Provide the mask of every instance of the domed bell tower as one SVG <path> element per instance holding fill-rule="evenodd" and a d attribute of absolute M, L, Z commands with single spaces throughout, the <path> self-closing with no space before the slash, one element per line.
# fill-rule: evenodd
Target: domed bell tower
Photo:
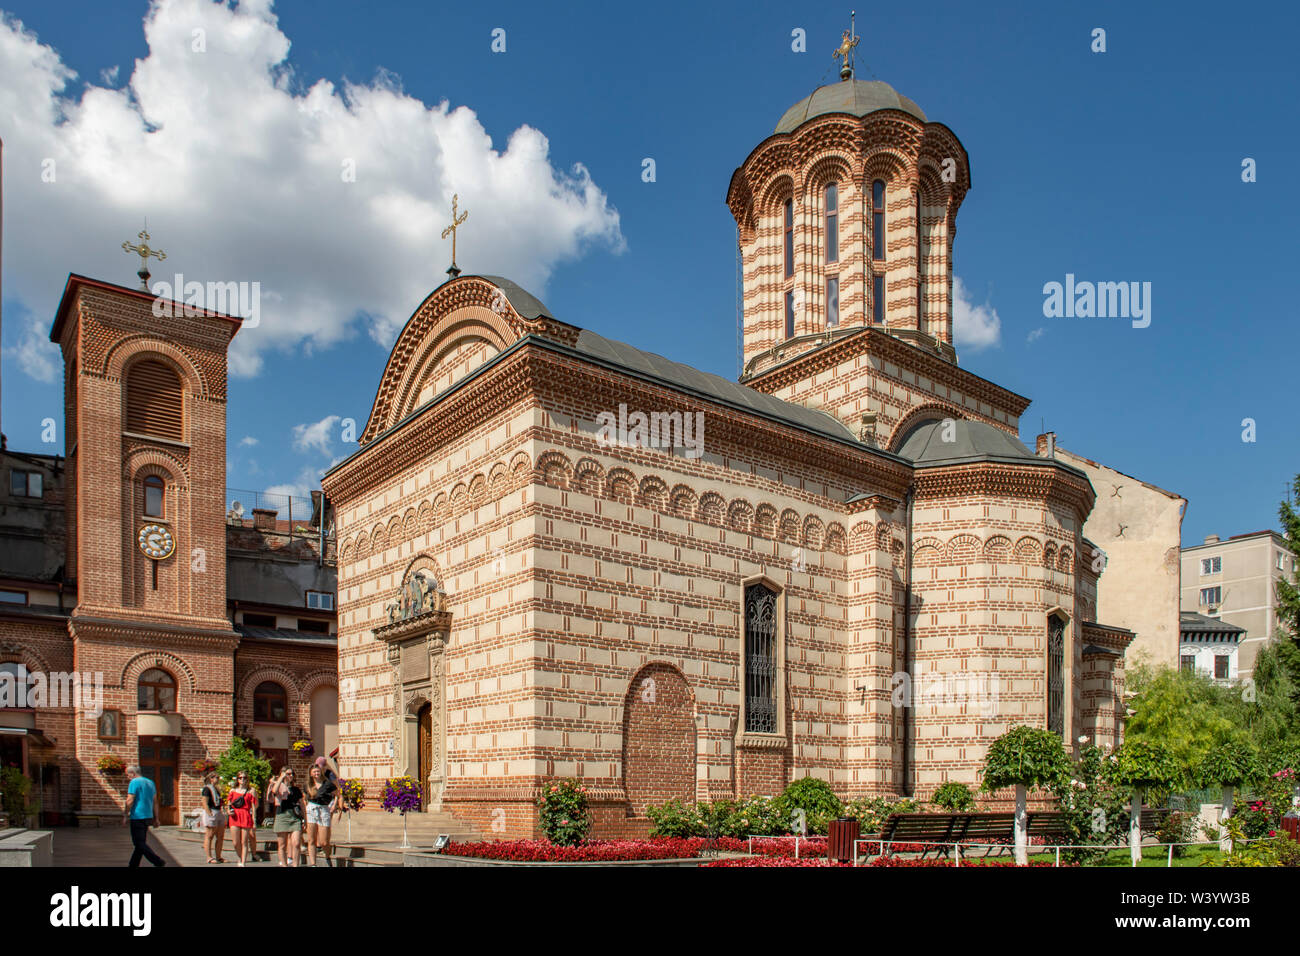
<path fill-rule="evenodd" d="M 835 55 L 844 57 L 840 83 L 822 86 L 787 110 L 769 137 L 758 145 L 733 175 L 726 199 L 738 227 L 743 269 L 744 382 L 767 392 L 762 376 L 813 350 L 824 349 L 867 328 L 879 329 L 954 364 L 951 278 L 956 213 L 970 185 L 968 154 L 945 125 L 929 121 L 919 106 L 884 82 L 857 80 L 850 58 L 858 39 L 847 32 Z"/>

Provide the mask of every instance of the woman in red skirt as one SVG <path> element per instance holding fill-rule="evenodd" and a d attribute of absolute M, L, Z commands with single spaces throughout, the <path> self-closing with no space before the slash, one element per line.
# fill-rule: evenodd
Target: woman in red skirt
<path fill-rule="evenodd" d="M 227 795 L 230 812 L 230 824 L 240 868 L 244 866 L 248 853 L 256 851 L 255 826 L 255 811 L 258 797 L 256 791 L 252 788 L 248 773 L 242 770 L 237 776 L 234 786 Z"/>

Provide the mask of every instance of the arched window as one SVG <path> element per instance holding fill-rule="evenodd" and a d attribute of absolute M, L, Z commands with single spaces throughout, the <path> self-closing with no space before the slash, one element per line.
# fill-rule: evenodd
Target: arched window
<path fill-rule="evenodd" d="M 925 303 L 924 294 L 923 237 L 922 196 L 918 190 L 916 204 L 916 224 L 917 274 L 916 299 L 918 330 L 925 331 L 924 307 Z"/>
<path fill-rule="evenodd" d="M 792 199 L 787 199 L 784 204 L 784 275 L 787 279 L 792 276 L 794 272 L 793 205 Z"/>
<path fill-rule="evenodd" d="M 160 518 L 164 517 L 164 508 L 165 486 L 163 479 L 157 476 L 150 476 L 145 478 L 143 483 L 144 515 L 148 517 L 155 517 Z"/>
<path fill-rule="evenodd" d="M 777 615 L 778 593 L 763 583 L 755 583 L 745 588 L 745 732 L 777 733 L 777 684 L 778 680 Z"/>
<path fill-rule="evenodd" d="M 260 723 L 287 723 L 287 696 L 283 686 L 271 681 L 266 681 L 259 684 L 254 691 L 254 721 Z"/>
<path fill-rule="evenodd" d="M 135 363 L 127 373 L 125 431 L 177 441 L 183 441 L 183 406 L 181 380 L 172 367 L 160 360 L 148 359 Z"/>
<path fill-rule="evenodd" d="M 872 259 L 882 261 L 886 258 L 885 251 L 885 184 L 883 180 L 875 180 L 872 185 Z"/>
<path fill-rule="evenodd" d="M 34 677 L 21 663 L 13 662 L 0 663 L 0 708 L 27 709 L 32 708 L 31 693 Z"/>
<path fill-rule="evenodd" d="M 1066 620 L 1061 615 L 1053 614 L 1048 618 L 1047 635 L 1047 729 L 1053 733 L 1064 735 L 1066 727 L 1065 716 L 1065 672 L 1064 665 Z"/>
<path fill-rule="evenodd" d="M 834 263 L 838 261 L 838 187 L 836 182 L 830 182 L 825 189 L 825 262 Z"/>
<path fill-rule="evenodd" d="M 141 674 L 138 681 L 137 698 L 137 711 L 175 712 L 176 703 L 176 682 L 170 674 L 160 668 L 150 668 Z"/>

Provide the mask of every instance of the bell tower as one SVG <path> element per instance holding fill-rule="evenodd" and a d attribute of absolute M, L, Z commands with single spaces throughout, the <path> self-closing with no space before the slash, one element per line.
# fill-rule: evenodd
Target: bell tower
<path fill-rule="evenodd" d="M 226 608 L 224 503 L 225 455 L 226 350 L 240 320 L 156 298 L 151 294 L 73 275 L 68 280 L 50 337 L 62 348 L 65 364 L 65 440 L 70 479 L 68 493 L 68 569 L 76 576 L 78 595 L 77 617 L 117 616 L 229 630 Z"/>
<path fill-rule="evenodd" d="M 957 211 L 971 183 L 966 151 L 946 125 L 929 121 L 918 105 L 883 82 L 857 80 L 849 58 L 858 39 L 847 34 L 835 54 L 844 58 L 840 82 L 820 87 L 785 112 L 771 136 L 758 145 L 733 175 L 726 199 L 738 227 L 743 268 L 744 382 L 812 350 L 824 347 L 862 328 L 877 328 L 956 364 L 952 340 L 951 254 Z"/>

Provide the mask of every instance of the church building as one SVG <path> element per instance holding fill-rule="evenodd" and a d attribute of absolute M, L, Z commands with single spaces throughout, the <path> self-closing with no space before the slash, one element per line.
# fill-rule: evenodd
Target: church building
<path fill-rule="evenodd" d="M 1096 495 L 1085 473 L 1067 461 L 1030 451 L 1017 436 L 1029 400 L 959 365 L 953 341 L 952 261 L 957 215 L 971 183 L 970 159 L 954 132 L 883 82 L 857 80 L 847 65 L 840 79 L 792 105 L 734 172 L 724 198 L 738 227 L 743 267 L 744 374 L 735 382 L 585 330 L 506 278 L 457 272 L 417 307 L 391 350 L 359 448 L 322 480 L 337 521 L 340 766 L 376 794 L 386 777 L 411 773 L 424 786 L 428 805 L 492 836 L 532 836 L 543 783 L 572 775 L 587 785 L 598 836 L 645 833 L 648 804 L 771 795 L 804 774 L 826 779 L 844 797 L 899 793 L 924 798 L 946 780 L 974 784 L 988 743 L 1016 724 L 1048 728 L 1074 748 L 1077 738 L 1119 743 L 1128 630 L 1095 619 L 1103 559 L 1082 531 Z"/>

